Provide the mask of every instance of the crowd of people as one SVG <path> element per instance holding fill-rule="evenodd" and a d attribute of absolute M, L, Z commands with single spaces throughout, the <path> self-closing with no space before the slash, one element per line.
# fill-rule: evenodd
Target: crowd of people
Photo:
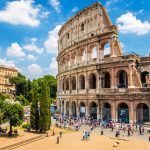
<path fill-rule="evenodd" d="M 85 131 L 83 137 L 86 137 L 82 139 L 87 139 L 88 135 L 87 133 L 89 133 L 93 131 L 93 129 L 98 128 L 102 129 L 100 130 L 106 129 L 110 129 L 112 133 L 113 132 L 115 131 L 115 135 L 116 137 L 120 136 L 120 131 L 122 131 L 123 135 L 131 136 L 135 132 L 139 132 L 139 136 L 140 135 L 144 134 L 145 130 L 143 125 L 137 124 L 134 122 L 129 124 L 123 123 L 116 123 L 110 120 L 110 118 L 107 122 L 106 120 L 104 121 L 97 120 L 90 117 L 86 118 L 87 117 L 80 117 L 66 116 L 58 115 L 54 117 L 55 121 L 55 125 L 62 128 L 62 127 L 67 128 L 67 127 L 70 128 L 77 130 L 79 130 L 82 125 L 86 125 L 86 126 L 90 127 L 90 131 Z"/>

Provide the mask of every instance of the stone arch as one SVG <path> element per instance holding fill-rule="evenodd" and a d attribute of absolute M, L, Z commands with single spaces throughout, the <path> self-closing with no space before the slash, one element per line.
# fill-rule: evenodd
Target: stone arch
<path fill-rule="evenodd" d="M 142 85 L 143 87 L 147 87 L 147 80 L 146 80 L 149 74 L 149 72 L 147 71 L 143 71 L 145 72 L 141 72 L 141 79 Z"/>
<path fill-rule="evenodd" d="M 96 77 L 97 76 L 93 73 L 92 72 L 89 76 L 89 89 L 96 89 L 97 82 Z"/>
<path fill-rule="evenodd" d="M 111 45 L 109 41 L 105 41 L 107 42 L 104 42 L 102 46 L 103 50 L 103 53 L 104 57 L 110 57 L 111 53 Z"/>
<path fill-rule="evenodd" d="M 62 60 L 62 71 L 65 71 L 65 66 L 66 62 L 64 57 Z"/>
<path fill-rule="evenodd" d="M 67 77 L 66 80 L 65 84 L 66 82 L 66 90 L 69 90 L 69 77 Z"/>
<path fill-rule="evenodd" d="M 63 78 L 62 81 L 62 89 L 64 92 L 65 88 L 65 78 Z"/>
<path fill-rule="evenodd" d="M 94 44 L 90 45 L 87 51 L 88 59 L 88 61 L 91 61 L 97 58 L 97 47 L 96 43 L 92 43 Z"/>
<path fill-rule="evenodd" d="M 71 105 L 72 115 L 72 116 L 76 116 L 76 103 L 73 101 Z"/>
<path fill-rule="evenodd" d="M 79 61 L 82 63 L 84 63 L 86 59 L 86 51 L 84 47 L 83 47 L 79 49 L 79 53 L 78 56 L 79 54 L 78 58 L 79 56 Z"/>
<path fill-rule="evenodd" d="M 75 52 L 74 51 L 71 55 L 71 64 L 72 66 L 77 64 L 77 53 Z"/>
<path fill-rule="evenodd" d="M 128 88 L 128 75 L 126 71 L 124 70 L 120 70 L 117 74 L 117 78 L 118 88 Z"/>
<path fill-rule="evenodd" d="M 85 117 L 86 111 L 86 107 L 84 102 L 80 102 L 79 105 L 79 113 L 80 117 Z"/>
<path fill-rule="evenodd" d="M 95 45 L 92 49 L 92 59 L 96 59 L 97 57 L 97 49 Z"/>
<path fill-rule="evenodd" d="M 129 108 L 127 104 L 123 102 L 119 103 L 117 108 L 118 116 L 118 122 L 125 123 L 129 123 Z"/>
<path fill-rule="evenodd" d="M 84 75 L 80 75 L 79 78 L 79 89 L 85 89 L 85 79 Z"/>
<path fill-rule="evenodd" d="M 110 88 L 111 86 L 111 80 L 110 73 L 109 72 L 105 72 L 103 73 L 102 74 L 102 80 L 101 78 L 102 84 L 102 88 Z"/>
<path fill-rule="evenodd" d="M 70 57 L 69 53 L 66 57 L 66 68 L 68 69 L 69 68 L 71 64 L 70 63 Z"/>
<path fill-rule="evenodd" d="M 66 104 L 66 115 L 69 116 L 69 101 L 67 101 Z"/>
<path fill-rule="evenodd" d="M 62 115 L 64 115 L 64 100 L 62 100 Z"/>
<path fill-rule="evenodd" d="M 76 90 L 76 77 L 74 75 L 71 79 L 72 90 Z"/>
<path fill-rule="evenodd" d="M 105 120 L 111 119 L 111 105 L 107 102 L 106 101 L 103 105 L 103 109 L 102 113 L 103 115 L 102 114 L 102 119 Z"/>
<path fill-rule="evenodd" d="M 97 119 L 97 106 L 96 102 L 91 102 L 89 106 L 89 110 L 90 116 L 92 119 Z"/>
<path fill-rule="evenodd" d="M 85 27 L 84 23 L 81 23 L 81 31 L 84 31 L 84 25 Z"/>
<path fill-rule="evenodd" d="M 147 104 L 143 103 L 139 103 L 136 107 L 136 117 L 137 123 L 140 123 L 149 122 L 150 118 L 149 120 L 149 108 Z"/>

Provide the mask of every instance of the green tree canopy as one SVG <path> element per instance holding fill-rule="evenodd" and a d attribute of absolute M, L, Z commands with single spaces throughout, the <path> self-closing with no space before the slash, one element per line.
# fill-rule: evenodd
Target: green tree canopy
<path fill-rule="evenodd" d="M 23 120 L 23 108 L 22 106 L 19 102 L 15 102 L 11 100 L 7 99 L 5 101 L 4 99 L 3 108 L 3 118 L 4 122 L 5 122 L 9 121 L 10 125 L 10 130 L 12 130 L 12 126 L 16 126 L 21 124 Z"/>

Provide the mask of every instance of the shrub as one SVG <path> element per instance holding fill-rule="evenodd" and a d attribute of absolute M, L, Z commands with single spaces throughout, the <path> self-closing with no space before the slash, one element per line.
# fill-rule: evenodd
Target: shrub
<path fill-rule="evenodd" d="M 22 123 L 21 127 L 26 129 L 31 126 L 30 125 L 30 124 L 25 122 L 23 123 Z"/>

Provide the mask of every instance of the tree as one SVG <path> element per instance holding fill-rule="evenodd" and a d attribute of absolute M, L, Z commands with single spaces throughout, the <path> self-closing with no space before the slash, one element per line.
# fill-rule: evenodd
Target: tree
<path fill-rule="evenodd" d="M 3 112 L 4 110 L 4 116 L 3 118 L 5 122 L 9 121 L 10 125 L 10 131 L 12 131 L 12 126 L 16 126 L 21 124 L 23 121 L 23 109 L 22 105 L 18 102 L 14 102 L 12 99 L 12 101 L 8 99 L 7 98 L 4 102 L 4 107 Z"/>
<path fill-rule="evenodd" d="M 50 101 L 49 94 L 50 96 L 50 91 L 47 84 L 46 84 L 45 80 L 40 80 L 40 94 L 39 98 L 40 106 L 40 132 L 44 132 L 50 129 L 51 118 L 50 115 Z"/>
<path fill-rule="evenodd" d="M 27 81 L 26 80 L 25 76 L 20 73 L 19 72 L 17 77 L 10 77 L 9 80 L 11 84 L 15 84 L 16 86 L 16 95 L 18 95 L 18 97 L 21 93 L 24 97 L 25 95 L 25 86 Z"/>
<path fill-rule="evenodd" d="M 16 101 L 18 101 L 22 104 L 20 105 L 27 106 L 29 105 L 29 101 L 22 95 L 18 96 L 16 96 Z"/>
<path fill-rule="evenodd" d="M 39 130 L 39 112 L 38 101 L 39 97 L 38 90 L 38 86 L 37 82 L 33 82 L 32 86 L 31 95 L 31 99 L 32 103 L 31 106 L 30 121 L 31 128 L 37 130 L 35 131 Z"/>
<path fill-rule="evenodd" d="M 50 91 L 50 97 L 52 98 L 56 98 L 57 86 L 57 81 L 55 77 L 51 75 L 47 75 L 43 76 L 43 78 L 48 84 Z"/>

